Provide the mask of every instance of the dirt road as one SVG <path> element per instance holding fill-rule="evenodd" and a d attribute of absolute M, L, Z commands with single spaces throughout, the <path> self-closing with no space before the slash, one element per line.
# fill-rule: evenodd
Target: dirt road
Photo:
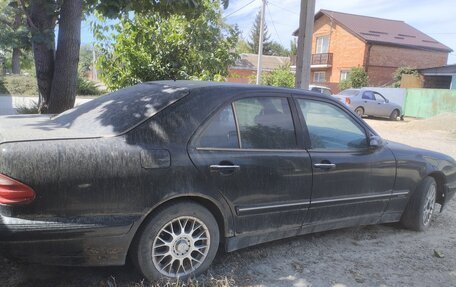
<path fill-rule="evenodd" d="M 345 229 L 302 236 L 297 238 L 282 240 L 227 254 L 220 254 L 216 259 L 210 272 L 213 276 L 220 277 L 226 276 L 234 281 L 235 286 L 401 286 L 456 286 L 456 200 L 453 200 L 444 213 L 437 213 L 428 232 L 420 233 L 402 229 L 399 225 L 379 225 Z M 140 286 L 141 278 L 132 267 L 100 268 L 69 268 L 16 264 L 0 258 L 0 286 Z M 420 121 L 408 119 L 396 122 L 374 119 L 365 120 L 385 138 L 418 147 L 428 148 L 446 153 L 456 158 L 456 115 L 444 115 L 435 119 Z M 445 257 L 441 258 L 435 255 L 435 251 Z"/>

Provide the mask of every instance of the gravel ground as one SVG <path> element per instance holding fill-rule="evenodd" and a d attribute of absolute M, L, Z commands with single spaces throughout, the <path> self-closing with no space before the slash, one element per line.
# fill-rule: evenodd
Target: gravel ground
<path fill-rule="evenodd" d="M 233 281 L 235 286 L 331 286 L 335 287 L 350 286 L 456 286 L 456 200 L 452 200 L 445 212 L 436 214 L 429 231 L 420 233 L 402 229 L 396 224 L 369 226 L 318 233 L 269 243 L 227 254 L 220 253 L 208 273 L 216 277 L 227 277 Z M 0 257 L 0 286 L 141 286 L 141 276 L 137 274 L 131 266 L 102 268 L 75 268 L 20 264 L 9 261 Z M 394 122 L 378 119 L 365 119 L 384 138 L 419 147 L 428 148 L 446 153 L 456 158 L 456 114 L 445 114 L 428 120 L 411 120 Z"/>

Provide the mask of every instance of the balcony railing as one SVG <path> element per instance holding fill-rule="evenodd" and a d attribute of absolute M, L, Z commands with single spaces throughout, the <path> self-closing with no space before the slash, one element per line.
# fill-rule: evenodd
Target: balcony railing
<path fill-rule="evenodd" d="M 321 53 L 319 54 L 312 54 L 311 61 L 311 66 L 324 67 L 328 67 L 332 66 L 333 54 L 334 53 Z M 291 55 L 290 58 L 291 66 L 296 66 L 296 55 Z"/>
<path fill-rule="evenodd" d="M 311 66 L 324 66 L 328 67 L 332 65 L 333 55 L 333 53 L 320 53 L 318 54 L 312 54 L 311 62 Z"/>

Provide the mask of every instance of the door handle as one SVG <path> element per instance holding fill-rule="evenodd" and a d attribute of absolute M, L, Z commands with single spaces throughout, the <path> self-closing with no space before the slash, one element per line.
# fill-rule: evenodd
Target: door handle
<path fill-rule="evenodd" d="M 221 174 L 228 175 L 240 170 L 240 166 L 238 165 L 210 165 L 210 172 L 212 173 L 217 172 Z"/>
<path fill-rule="evenodd" d="M 336 167 L 336 164 L 332 163 L 317 163 L 313 165 L 316 168 L 322 169 L 324 170 L 328 170 L 332 169 Z"/>

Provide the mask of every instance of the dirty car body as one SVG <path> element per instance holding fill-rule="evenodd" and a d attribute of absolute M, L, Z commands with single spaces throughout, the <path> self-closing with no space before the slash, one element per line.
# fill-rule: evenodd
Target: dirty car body
<path fill-rule="evenodd" d="M 144 225 L 167 208 L 191 202 L 207 210 L 215 218 L 223 249 L 231 251 L 264 242 L 297 235 L 351 226 L 399 221 L 415 192 L 425 178 L 432 177 L 437 185 L 436 202 L 443 206 L 454 195 L 456 188 L 456 163 L 451 157 L 438 153 L 384 141 L 366 123 L 339 101 L 306 91 L 246 85 L 183 81 L 145 83 L 109 94 L 77 107 L 55 117 L 43 116 L 6 116 L 0 118 L 0 215 L 0 241 L 4 254 L 40 263 L 70 265 L 122 265 L 145 229 Z M 11 180 L 32 190 L 31 194 L 13 195 L 3 191 L 12 186 Z M 183 241 L 176 241 L 175 250 L 185 252 Z M 178 266 L 176 276 L 182 273 Z"/>

